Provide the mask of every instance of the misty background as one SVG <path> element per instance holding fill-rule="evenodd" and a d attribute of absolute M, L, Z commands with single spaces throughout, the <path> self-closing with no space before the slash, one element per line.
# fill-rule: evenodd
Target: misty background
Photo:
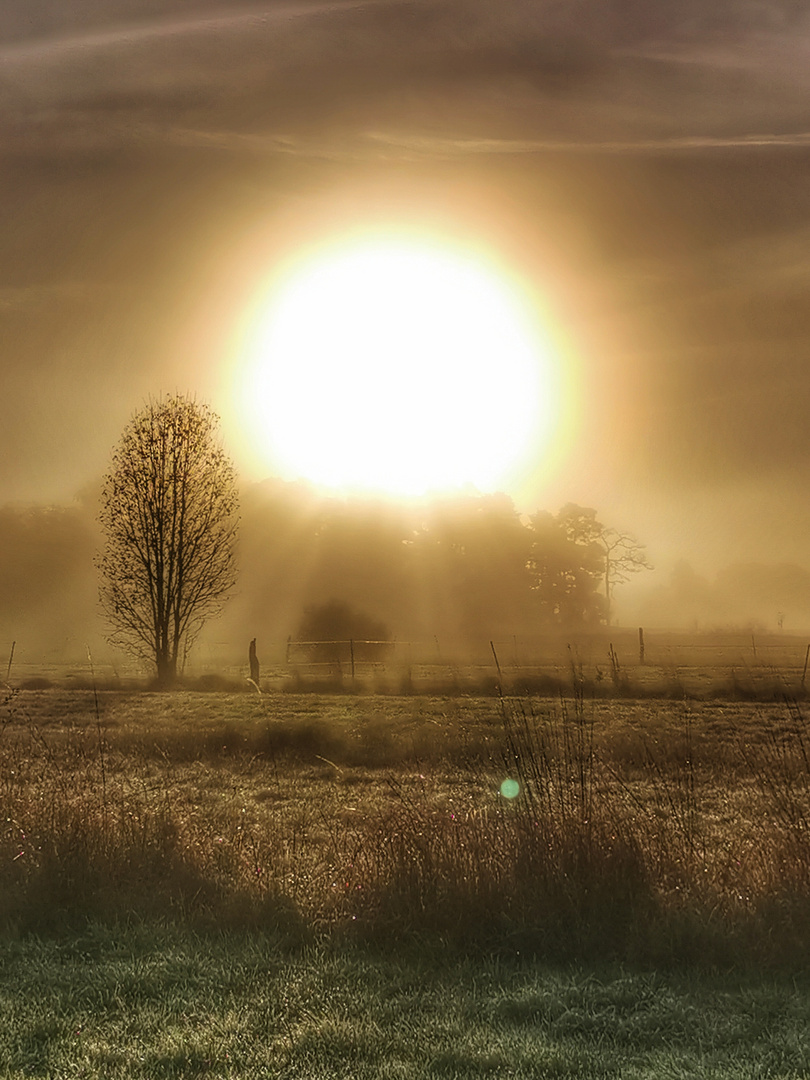
<path fill-rule="evenodd" d="M 604 582 L 600 551 L 566 527 L 578 506 L 522 517 L 507 495 L 455 496 L 411 506 L 373 500 L 328 500 L 303 484 L 271 480 L 251 487 L 244 493 L 239 548 L 239 583 L 222 616 L 207 623 L 191 655 L 191 670 L 244 663 L 249 638 L 257 637 L 261 659 L 280 664 L 287 641 L 357 638 L 413 644 L 413 650 L 397 653 L 397 662 L 442 662 L 487 657 L 492 639 L 539 661 L 550 640 L 571 641 L 599 632 L 605 623 Z M 93 500 L 66 507 L 5 507 L 0 513 L 0 593 L 3 599 L 0 641 L 18 642 L 17 663 L 87 667 L 89 648 L 96 661 L 129 671 L 131 664 L 104 644 L 104 626 L 98 613 L 94 558 L 101 545 Z M 732 562 L 709 578 L 681 559 L 667 574 L 640 570 L 641 588 L 631 579 L 614 587 L 612 610 L 613 627 L 681 630 L 704 635 L 726 630 L 794 633 L 810 625 L 810 571 L 796 563 Z M 324 609 L 338 607 L 346 614 L 324 619 Z M 292 659 L 307 661 L 299 650 Z"/>
<path fill-rule="evenodd" d="M 514 635 L 538 613 L 507 605 L 510 586 L 494 570 L 531 515 L 573 502 L 596 509 L 601 521 L 637 535 L 655 568 L 616 590 L 619 622 L 690 628 L 757 624 L 785 630 L 810 627 L 810 425 L 810 20 L 803 2 L 574 2 L 300 3 L 220 5 L 189 0 L 6 1 L 0 20 L 0 330 L 3 382 L 0 406 L 0 638 L 56 649 L 97 636 L 95 494 L 122 427 L 148 396 L 179 389 L 211 401 L 244 484 L 240 588 L 222 619 L 208 631 L 216 641 L 293 633 L 306 605 L 339 596 L 385 621 L 395 634 L 493 635 L 509 620 Z M 394 221 L 481 243 L 527 284 L 577 370 L 575 427 L 554 475 L 515 489 L 480 533 L 494 554 L 479 559 L 477 608 L 453 598 L 454 568 L 435 569 L 436 521 L 428 531 L 402 507 L 336 505 L 257 470 L 244 446 L 231 375 L 240 322 L 255 291 L 289 256 L 331 231 Z M 408 550 L 416 529 L 424 532 L 418 558 Z"/>

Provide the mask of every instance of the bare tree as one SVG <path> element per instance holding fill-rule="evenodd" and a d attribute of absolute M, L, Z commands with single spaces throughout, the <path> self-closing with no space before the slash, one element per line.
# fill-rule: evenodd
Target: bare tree
<path fill-rule="evenodd" d="M 622 533 L 612 528 L 602 528 L 594 538 L 603 553 L 603 563 L 605 598 L 605 620 L 608 627 L 611 623 L 611 602 L 615 585 L 628 581 L 630 576 L 643 570 L 653 569 L 644 552 L 644 546 L 637 541 L 630 534 Z"/>
<path fill-rule="evenodd" d="M 110 641 L 155 666 L 159 685 L 171 685 L 203 623 L 218 612 L 235 581 L 235 555 L 238 501 L 234 468 L 218 442 L 216 415 L 206 406 L 180 395 L 149 403 L 125 428 L 104 481 L 99 519 L 107 541 L 98 559 L 101 605 L 113 629 Z"/>
<path fill-rule="evenodd" d="M 553 520 L 570 545 L 575 545 L 578 551 L 579 571 L 575 578 L 569 573 L 570 581 L 576 585 L 576 592 L 581 597 L 586 597 L 588 590 L 582 586 L 589 576 L 594 585 L 604 584 L 604 606 L 601 614 L 606 625 L 610 626 L 612 617 L 611 606 L 615 586 L 629 580 L 630 576 L 643 570 L 653 570 L 644 553 L 644 546 L 631 535 L 603 525 L 598 519 L 594 509 L 568 502 Z"/>

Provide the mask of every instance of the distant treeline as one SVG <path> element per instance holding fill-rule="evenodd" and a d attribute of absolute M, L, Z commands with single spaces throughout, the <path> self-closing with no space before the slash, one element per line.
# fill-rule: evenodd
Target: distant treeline
<path fill-rule="evenodd" d="M 439 640 L 457 649 L 476 646 L 495 637 L 596 629 L 610 617 L 605 592 L 645 565 L 641 546 L 601 523 L 594 509 L 568 504 L 558 511 L 521 516 L 503 494 L 436 499 L 417 506 L 366 500 L 324 499 L 303 485 L 269 481 L 249 488 L 243 495 L 239 550 L 239 584 L 221 619 L 207 627 L 204 641 L 282 640 L 299 634 L 309 610 L 338 600 L 375 622 L 380 632 L 398 639 Z M 84 642 L 102 635 L 94 560 L 100 542 L 91 500 L 64 507 L 0 507 L 0 639 L 25 641 L 29 647 L 82 654 Z M 735 565 L 708 581 L 681 563 L 660 585 L 652 575 L 642 619 L 648 626 L 706 627 L 759 621 L 773 629 L 783 617 L 786 629 L 810 624 L 810 572 L 795 566 Z"/>
<path fill-rule="evenodd" d="M 240 596 L 226 615 L 229 624 L 237 612 L 245 624 L 270 637 L 300 633 L 304 612 L 338 599 L 365 613 L 397 638 L 437 638 L 460 647 L 491 638 L 550 627 L 596 627 L 605 621 L 604 560 L 596 538 L 603 529 L 593 510 L 569 505 L 555 515 L 543 512 L 522 519 L 506 495 L 469 496 L 433 501 L 417 507 L 367 501 L 320 500 L 294 485 L 267 484 L 250 491 L 244 501 L 240 548 Z"/>

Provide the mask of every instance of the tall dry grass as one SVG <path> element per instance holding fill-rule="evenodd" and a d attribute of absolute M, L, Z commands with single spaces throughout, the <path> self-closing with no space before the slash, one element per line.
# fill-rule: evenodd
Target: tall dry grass
<path fill-rule="evenodd" d="M 406 942 L 567 958 L 611 957 L 637 962 L 799 965 L 810 959 L 810 777 L 807 724 L 802 707 L 790 702 L 735 731 L 733 716 L 686 703 L 666 729 L 631 724 L 618 712 L 609 723 L 583 690 L 556 700 L 506 697 L 479 721 L 473 711 L 454 721 L 445 700 L 404 741 L 392 730 L 382 701 L 377 719 L 343 729 L 320 720 L 316 701 L 307 715 L 249 725 L 239 714 L 248 698 L 228 698 L 229 721 L 213 726 L 195 718 L 193 695 L 184 700 L 185 726 L 118 727 L 97 700 L 70 714 L 70 695 L 47 710 L 48 698 L 10 693 L 0 703 L 0 920 L 15 932 L 53 932 L 88 920 L 141 918 L 264 928 L 297 942 L 335 935 L 378 944 Z"/>

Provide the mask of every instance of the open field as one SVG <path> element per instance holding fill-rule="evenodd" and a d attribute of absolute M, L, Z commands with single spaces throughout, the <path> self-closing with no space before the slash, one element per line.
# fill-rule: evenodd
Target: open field
<path fill-rule="evenodd" d="M 801 964 L 810 957 L 810 773 L 806 719 L 798 704 L 511 698 L 454 698 L 51 691 L 10 693 L 3 708 L 0 758 L 2 917 L 12 927 L 42 929 L 92 918 L 151 914 L 193 922 L 282 928 L 296 941 L 336 937 L 378 942 L 427 935 L 446 945 L 576 959 L 593 954 L 671 964 L 683 962 Z"/>
<path fill-rule="evenodd" d="M 112 930 L 95 926 L 67 941 L 29 939 L 6 948 L 0 970 L 0 1073 L 5 1077 L 82 1077 L 103 1080 L 151 1080 L 199 1076 L 254 1080 L 267 1077 L 366 1080 L 373 1078 L 526 1080 L 547 1077 L 573 1080 L 708 1077 L 714 1080 L 800 1080 L 810 1069 L 809 983 L 603 968 L 557 967 L 517 960 L 445 958 L 425 952 L 383 957 L 355 950 L 282 950 L 275 938 L 252 934 L 200 936 L 163 928 Z"/>
<path fill-rule="evenodd" d="M 528 636 L 482 641 L 461 651 L 435 638 L 426 642 L 395 641 L 385 647 L 384 659 L 363 659 L 362 642 L 323 642 L 338 659 L 324 660 L 322 653 L 289 640 L 263 642 L 261 653 L 262 687 L 268 692 L 371 693 L 397 696 L 413 693 L 428 695 L 496 695 L 500 686 L 519 695 L 571 693 L 575 681 L 593 697 L 617 696 L 683 699 L 781 699 L 786 693 L 803 699 L 810 689 L 810 632 L 799 634 L 732 631 L 688 632 L 645 630 L 643 658 L 637 628 L 612 627 L 600 632 Z M 101 685 L 111 689 L 144 689 L 149 685 L 142 668 L 126 657 L 112 658 L 104 647 L 91 663 L 85 645 L 68 660 L 62 648 L 44 651 L 8 638 L 0 655 L 9 656 L 8 672 L 16 686 L 24 688 L 64 687 L 78 689 Z M 186 669 L 187 685 L 194 689 L 247 690 L 246 643 L 221 642 L 216 646 L 200 647 Z"/>
<path fill-rule="evenodd" d="M 8 1022 L 0 1042 L 1 1075 L 170 1076 L 682 1076 L 804 1077 L 810 1069 L 806 1018 L 810 1004 L 810 746 L 803 704 L 794 702 L 633 700 L 625 698 L 425 697 L 67 690 L 9 691 L 0 710 L 0 917 L 3 923 L 0 992 Z"/>

